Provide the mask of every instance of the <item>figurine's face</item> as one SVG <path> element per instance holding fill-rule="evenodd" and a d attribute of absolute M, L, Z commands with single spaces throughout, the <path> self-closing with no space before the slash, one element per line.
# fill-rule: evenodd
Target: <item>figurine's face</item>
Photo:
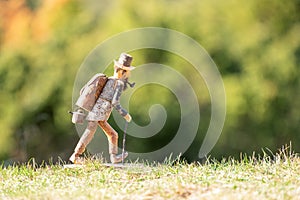
<path fill-rule="evenodd" d="M 125 70 L 118 68 L 120 69 L 117 69 L 115 70 L 115 74 L 116 78 L 121 79 L 126 79 L 130 77 L 130 71 L 129 70 Z"/>
<path fill-rule="evenodd" d="M 130 77 L 131 71 L 127 70 L 122 70 L 125 71 L 123 75 L 125 79 Z"/>

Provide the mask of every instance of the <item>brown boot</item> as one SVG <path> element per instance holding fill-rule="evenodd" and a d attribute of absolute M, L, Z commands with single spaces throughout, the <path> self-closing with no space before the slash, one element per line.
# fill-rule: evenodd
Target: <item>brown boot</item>
<path fill-rule="evenodd" d="M 110 154 L 110 157 L 111 163 L 115 164 L 116 163 L 122 162 L 122 158 L 122 154 L 117 155 L 115 154 Z M 128 152 L 125 152 L 124 154 L 124 158 L 123 159 L 124 159 L 128 156 Z"/>
<path fill-rule="evenodd" d="M 84 159 L 80 158 L 80 156 L 85 150 L 85 145 L 80 141 L 79 141 L 75 149 L 73 154 L 70 156 L 69 161 L 70 161 L 74 164 L 83 164 L 83 160 Z"/>
<path fill-rule="evenodd" d="M 90 121 L 86 129 L 80 139 L 75 148 L 74 152 L 69 159 L 73 164 L 82 164 L 84 163 L 84 159 L 79 156 L 84 152 L 87 145 L 89 144 L 93 137 L 95 133 L 97 126 L 97 122 L 92 122 Z"/>
<path fill-rule="evenodd" d="M 122 157 L 123 155 L 122 154 L 118 154 L 117 156 L 118 148 L 116 144 L 109 143 L 109 151 L 111 163 L 114 163 L 112 164 L 122 162 Z M 124 152 L 124 155 L 123 159 L 124 159 L 128 156 L 128 152 Z"/>
<path fill-rule="evenodd" d="M 74 164 L 80 164 L 78 165 L 83 164 L 84 164 L 84 159 L 79 156 L 79 155 L 74 152 L 69 159 L 69 161 L 70 161 Z"/>

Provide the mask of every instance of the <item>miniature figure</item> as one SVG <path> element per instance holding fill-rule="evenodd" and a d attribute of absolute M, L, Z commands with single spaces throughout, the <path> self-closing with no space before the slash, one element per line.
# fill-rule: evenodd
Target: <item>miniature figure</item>
<path fill-rule="evenodd" d="M 123 91 L 127 88 L 127 83 L 131 88 L 135 85 L 128 82 L 130 72 L 136 67 L 130 66 L 133 59 L 131 55 L 123 53 L 120 56 L 118 61 L 114 60 L 114 75 L 111 77 L 107 77 L 103 74 L 97 74 L 81 89 L 79 98 L 76 103 L 79 108 L 73 113 L 72 122 L 75 123 L 80 123 L 85 116 L 83 109 L 89 112 L 88 113 L 85 119 L 89 122 L 73 153 L 69 159 L 73 164 L 82 164 L 84 160 L 79 157 L 85 150 L 86 146 L 90 143 L 96 131 L 98 125 L 100 126 L 106 135 L 109 143 L 109 151 L 111 163 L 118 163 L 128 156 L 128 152 L 124 152 L 123 157 L 121 154 L 117 155 L 118 151 L 118 134 L 107 122 L 113 108 L 114 108 L 123 116 L 127 123 L 131 121 L 131 115 L 124 109 L 120 106 L 120 97 Z"/>

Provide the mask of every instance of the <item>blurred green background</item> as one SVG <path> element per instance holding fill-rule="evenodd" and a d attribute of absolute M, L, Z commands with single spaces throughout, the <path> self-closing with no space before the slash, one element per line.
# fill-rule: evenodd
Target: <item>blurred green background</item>
<path fill-rule="evenodd" d="M 179 31 L 191 37 L 204 47 L 214 60 L 223 78 L 227 97 L 227 116 L 222 134 L 211 154 L 218 158 L 225 156 L 239 156 L 240 152 L 251 153 L 266 147 L 273 151 L 291 142 L 294 150 L 299 152 L 300 130 L 300 0 L 285 1 L 279 0 L 254 0 L 250 1 L 230 0 L 226 1 L 220 0 L 151 0 L 147 1 L 129 0 L 43 0 L 0 0 L 0 159 L 7 162 L 18 161 L 23 162 L 34 156 L 39 161 L 60 157 L 65 160 L 70 154 L 78 140 L 78 136 L 67 112 L 72 106 L 72 97 L 73 85 L 77 71 L 87 54 L 98 44 L 115 34 L 135 28 L 153 26 L 168 28 Z M 170 53 L 150 49 L 133 52 L 135 65 L 153 62 L 174 66 L 188 77 L 193 71 L 192 67 L 182 67 L 189 64 Z M 198 137 L 185 155 L 189 160 L 196 160 L 203 137 L 201 133 L 206 131 L 210 117 L 210 100 L 207 91 L 198 97 L 201 110 L 201 120 Z M 178 107 L 172 110 L 167 108 L 174 108 L 174 96 L 164 88 L 146 87 L 138 92 L 139 96 L 160 95 L 162 104 L 170 111 L 169 118 L 178 121 Z M 134 120 L 141 124 L 147 123 L 147 104 L 151 105 L 151 97 L 146 102 L 133 97 L 130 107 Z M 159 140 L 152 139 L 155 144 L 160 141 L 162 145 L 166 143 L 163 138 L 168 139 L 177 128 L 173 123 L 167 123 Z M 199 94 L 205 87 L 200 86 Z"/>

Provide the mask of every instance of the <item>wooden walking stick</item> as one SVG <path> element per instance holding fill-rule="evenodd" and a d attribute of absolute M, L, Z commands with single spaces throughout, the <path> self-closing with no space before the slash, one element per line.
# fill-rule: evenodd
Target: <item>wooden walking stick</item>
<path fill-rule="evenodd" d="M 122 164 L 124 164 L 124 160 L 125 148 L 126 132 L 127 132 L 128 123 L 126 120 L 125 125 L 123 139 L 122 155 Z"/>

